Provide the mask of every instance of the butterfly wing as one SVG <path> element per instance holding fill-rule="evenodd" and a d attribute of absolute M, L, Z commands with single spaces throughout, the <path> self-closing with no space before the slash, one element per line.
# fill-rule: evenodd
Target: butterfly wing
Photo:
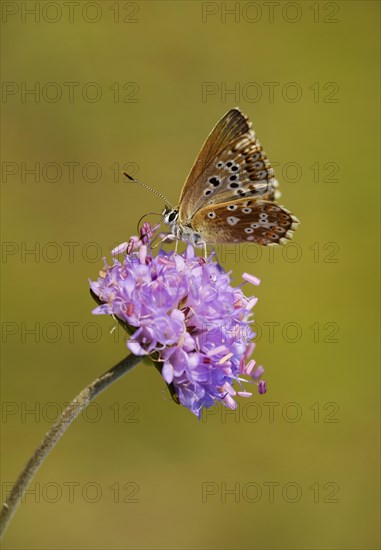
<path fill-rule="evenodd" d="M 217 124 L 207 139 L 200 152 L 182 190 L 179 206 L 179 219 L 183 222 L 190 220 L 199 209 L 211 204 L 216 204 L 247 197 L 255 197 L 265 200 L 274 200 L 276 183 L 273 170 L 260 144 L 251 128 L 251 124 L 248 118 L 236 108 L 229 111 Z"/>
<path fill-rule="evenodd" d="M 237 200 L 215 205 L 209 205 L 199 210 L 192 220 L 192 229 L 201 235 L 202 240 L 206 243 L 238 243 L 249 242 L 263 245 L 284 244 L 291 238 L 298 224 L 298 219 L 281 206 L 269 201 L 265 201 L 254 199 L 241 198 Z"/>

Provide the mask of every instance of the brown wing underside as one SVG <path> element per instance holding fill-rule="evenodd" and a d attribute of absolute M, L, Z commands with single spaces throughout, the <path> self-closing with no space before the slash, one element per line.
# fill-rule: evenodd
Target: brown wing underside
<path fill-rule="evenodd" d="M 192 229 L 200 234 L 205 243 L 257 243 L 262 245 L 285 244 L 292 235 L 298 224 L 298 220 L 284 208 L 272 202 L 244 198 L 232 202 L 208 206 L 198 211 L 192 220 Z"/>
<path fill-rule="evenodd" d="M 209 204 L 215 204 L 237 199 L 241 197 L 257 197 L 263 200 L 273 200 L 276 183 L 274 179 L 274 172 L 260 144 L 251 128 L 251 124 L 245 115 L 237 109 L 232 109 L 220 120 L 207 139 L 198 156 L 182 190 L 179 207 L 181 220 L 185 221 L 193 217 L 194 213 Z"/>
<path fill-rule="evenodd" d="M 203 173 L 206 165 L 205 160 L 209 161 L 217 156 L 223 150 L 241 136 L 250 130 L 251 125 L 246 116 L 241 113 L 239 109 L 235 108 L 227 112 L 219 121 L 213 129 L 204 143 L 192 168 L 188 176 L 181 193 L 180 202 L 188 190 L 187 187 L 199 178 Z"/>

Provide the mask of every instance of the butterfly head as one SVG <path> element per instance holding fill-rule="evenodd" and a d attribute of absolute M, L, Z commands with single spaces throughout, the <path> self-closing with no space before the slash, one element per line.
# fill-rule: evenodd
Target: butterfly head
<path fill-rule="evenodd" d="M 163 222 L 169 225 L 171 230 L 171 234 L 178 240 L 182 240 L 186 242 L 190 243 L 195 246 L 205 246 L 204 240 L 199 232 L 193 230 L 192 226 L 188 223 L 184 224 L 179 219 L 179 209 L 170 207 L 166 205 L 162 213 L 162 218 Z"/>
<path fill-rule="evenodd" d="M 163 222 L 171 226 L 172 227 L 177 222 L 178 218 L 179 212 L 177 208 L 173 209 L 173 208 L 167 205 L 166 205 L 162 213 L 163 218 Z"/>

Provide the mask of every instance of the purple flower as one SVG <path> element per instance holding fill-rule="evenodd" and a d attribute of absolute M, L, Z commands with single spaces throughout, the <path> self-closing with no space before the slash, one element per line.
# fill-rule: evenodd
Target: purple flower
<path fill-rule="evenodd" d="M 219 401 L 231 409 L 237 408 L 234 396 L 248 397 L 252 394 L 243 390 L 243 382 L 249 382 L 241 375 L 248 375 L 251 383 L 257 384 L 259 393 L 264 394 L 267 386 L 264 381 L 257 382 L 263 373 L 263 367 L 255 367 L 255 360 L 248 360 L 255 346 L 251 341 L 255 335 L 250 326 L 251 310 L 257 301 L 255 297 L 247 298 L 239 287 L 231 286 L 230 277 L 214 259 L 213 253 L 207 260 L 196 256 L 190 244 L 184 254 L 160 250 L 155 257 L 150 246 L 152 231 L 149 224 L 144 224 L 141 239 L 132 236 L 129 242 L 115 249 L 114 254 L 126 252 L 122 263 L 115 259 L 110 267 L 106 265 L 97 282 L 90 281 L 91 288 L 102 303 L 92 313 L 114 315 L 129 327 L 133 333 L 127 344 L 132 353 L 138 355 L 154 355 L 154 359 L 162 365 L 161 373 L 167 384 L 172 385 L 181 404 L 200 417 L 203 407 L 207 408 Z M 260 281 L 251 275 L 243 274 L 245 281 L 257 285 Z M 233 382 L 238 386 L 238 390 L 233 388 Z"/>

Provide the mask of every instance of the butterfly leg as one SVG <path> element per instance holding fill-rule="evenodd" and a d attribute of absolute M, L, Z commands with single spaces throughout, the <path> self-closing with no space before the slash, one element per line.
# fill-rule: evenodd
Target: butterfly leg
<path fill-rule="evenodd" d="M 160 244 L 173 241 L 175 238 L 173 234 L 172 233 L 162 232 L 154 236 L 156 237 L 151 241 L 151 248 L 153 249 L 157 248 Z M 160 239 L 153 247 L 152 245 L 159 237 Z"/>

